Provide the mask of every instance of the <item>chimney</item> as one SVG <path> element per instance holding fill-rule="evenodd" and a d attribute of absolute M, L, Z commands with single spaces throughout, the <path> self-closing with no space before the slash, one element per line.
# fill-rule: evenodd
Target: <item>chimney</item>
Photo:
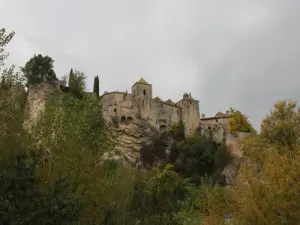
<path fill-rule="evenodd" d="M 205 114 L 201 114 L 201 118 L 204 119 L 206 115 Z"/>

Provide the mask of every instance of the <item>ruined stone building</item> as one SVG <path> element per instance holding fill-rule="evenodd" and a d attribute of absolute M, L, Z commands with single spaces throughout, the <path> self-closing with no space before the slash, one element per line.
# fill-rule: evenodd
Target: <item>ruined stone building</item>
<path fill-rule="evenodd" d="M 114 120 L 119 123 L 130 123 L 134 121 L 141 120 L 147 121 L 151 126 L 162 132 L 170 128 L 173 123 L 177 123 L 182 120 L 185 125 L 185 133 L 188 135 L 193 133 L 199 125 L 200 120 L 199 105 L 199 101 L 192 98 L 191 94 L 185 93 L 182 99 L 176 103 L 171 100 L 164 101 L 157 97 L 153 98 L 152 85 L 148 83 L 142 78 L 132 86 L 131 93 L 125 92 L 105 92 L 101 98 L 103 115 L 106 120 L 113 122 Z"/>

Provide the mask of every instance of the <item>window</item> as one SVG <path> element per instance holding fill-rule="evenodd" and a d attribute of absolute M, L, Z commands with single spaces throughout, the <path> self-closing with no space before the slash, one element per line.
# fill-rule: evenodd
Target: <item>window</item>
<path fill-rule="evenodd" d="M 134 120 L 133 119 L 132 117 L 128 117 L 127 120 L 128 123 L 130 123 Z"/>
<path fill-rule="evenodd" d="M 218 119 L 216 119 L 216 122 L 218 122 Z"/>
<path fill-rule="evenodd" d="M 144 99 L 143 101 L 143 108 L 144 106 Z"/>
<path fill-rule="evenodd" d="M 121 118 L 121 123 L 125 123 L 126 119 L 125 115 L 124 117 L 123 115 Z"/>
<path fill-rule="evenodd" d="M 114 112 L 116 112 L 117 111 L 115 107 Z"/>
<path fill-rule="evenodd" d="M 150 108 L 151 106 L 151 100 L 150 102 Z"/>
<path fill-rule="evenodd" d="M 131 109 L 133 109 L 133 105 L 131 105 Z"/>
<path fill-rule="evenodd" d="M 146 90 L 144 88 L 143 93 L 145 96 L 146 94 Z"/>

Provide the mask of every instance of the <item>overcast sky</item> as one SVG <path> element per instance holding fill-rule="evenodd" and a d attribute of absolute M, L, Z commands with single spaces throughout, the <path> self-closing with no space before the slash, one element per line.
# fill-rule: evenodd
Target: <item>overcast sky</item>
<path fill-rule="evenodd" d="M 8 62 L 21 66 L 36 53 L 47 54 L 55 60 L 55 70 L 59 78 L 73 68 L 85 72 L 87 76 L 87 89 L 91 90 L 94 76 L 98 74 L 100 79 L 100 92 L 117 90 L 121 91 L 130 90 L 132 84 L 141 77 L 153 85 L 153 92 L 164 100 L 171 99 L 177 102 L 185 92 L 190 92 L 194 98 L 200 100 L 200 111 L 210 117 L 220 110 L 225 111 L 231 106 L 240 110 L 249 116 L 255 127 L 259 129 L 261 119 L 268 113 L 275 101 L 282 99 L 298 100 L 300 95 L 300 0 L 193 0 L 144 0 L 0 0 L 0 27 L 17 32 L 9 47 L 10 57 Z"/>

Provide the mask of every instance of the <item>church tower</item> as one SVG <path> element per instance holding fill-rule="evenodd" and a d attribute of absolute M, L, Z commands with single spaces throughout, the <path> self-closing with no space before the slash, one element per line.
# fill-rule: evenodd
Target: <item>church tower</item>
<path fill-rule="evenodd" d="M 142 77 L 141 79 L 132 86 L 132 95 L 136 97 L 143 96 L 144 98 L 148 98 L 152 99 L 152 85 L 147 83 Z"/>

